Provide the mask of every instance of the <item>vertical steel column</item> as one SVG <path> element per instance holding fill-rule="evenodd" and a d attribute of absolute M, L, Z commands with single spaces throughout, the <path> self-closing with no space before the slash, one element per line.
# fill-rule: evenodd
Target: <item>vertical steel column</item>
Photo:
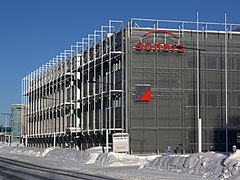
<path fill-rule="evenodd" d="M 225 12 L 225 99 L 226 103 L 225 112 L 225 121 L 226 129 L 225 127 L 226 135 L 226 152 L 228 152 L 228 55 L 227 53 L 228 49 L 227 45 L 228 47 L 228 32 L 227 19 L 227 15 Z"/>
<path fill-rule="evenodd" d="M 73 58 L 72 52 L 73 53 L 72 47 L 71 45 L 70 55 L 69 59 L 70 57 L 70 127 L 74 127 L 73 118 L 74 114 L 73 110 L 75 106 L 73 105 L 73 101 L 72 101 L 74 97 L 73 96 L 72 89 L 74 88 L 73 77 L 72 72 L 73 74 L 73 69 L 72 62 L 74 61 Z M 67 74 L 67 71 L 66 72 Z"/>
<path fill-rule="evenodd" d="M 41 70 L 39 67 L 37 70 L 37 85 L 36 89 L 38 93 L 37 94 L 37 133 L 39 136 L 40 132 L 40 127 L 41 129 L 40 124 L 41 121 L 40 116 L 40 112 L 41 114 L 40 109 L 41 102 L 40 98 L 40 95 L 41 91 L 40 93 L 41 87 L 40 88 L 41 84 L 41 77 L 40 79 L 41 74 Z M 39 140 L 38 142 L 38 148 L 39 146 Z"/>
<path fill-rule="evenodd" d="M 33 90 L 32 86 L 33 82 L 33 72 L 31 72 L 30 77 L 30 89 L 29 87 L 30 97 L 31 97 L 30 100 L 30 112 L 29 112 L 31 119 L 29 122 L 30 126 L 30 133 L 29 133 L 32 137 L 33 133 L 32 128 L 33 124 L 32 126 L 33 122 Z"/>
<path fill-rule="evenodd" d="M 80 67 L 81 53 L 80 55 L 79 48 L 80 48 L 82 47 L 78 45 L 82 43 L 81 42 L 77 42 L 76 45 L 76 53 L 77 57 L 76 68 L 76 78 L 77 76 L 76 81 L 76 101 L 77 105 L 76 108 L 77 106 L 76 117 L 76 128 L 79 128 L 80 126 L 80 122 L 79 113 L 78 109 L 80 109 L 80 104 L 79 100 L 82 100 L 81 93 L 82 85 L 79 90 L 78 86 L 79 88 L 79 84 L 78 84 L 81 79 L 81 72 L 78 72 L 78 70 Z M 83 113 L 79 112 L 81 113 L 80 115 Z M 82 131 L 82 126 L 81 129 Z"/>
<path fill-rule="evenodd" d="M 51 80 L 52 84 L 50 84 L 50 88 L 52 87 L 52 92 L 51 92 L 51 88 L 49 91 L 52 93 L 51 95 L 50 98 L 55 99 L 56 99 L 56 95 L 55 88 L 57 83 L 56 74 L 57 73 L 56 70 L 58 67 L 58 58 L 53 58 L 53 63 L 55 64 L 53 64 Z M 57 125 L 57 108 L 56 106 L 57 100 L 53 101 L 54 100 L 50 101 L 53 103 L 49 104 L 50 111 L 49 112 L 49 117 L 48 121 L 50 118 L 51 113 L 52 115 L 52 119 L 54 126 L 53 124 L 54 128 L 54 132 L 58 132 Z M 55 119 L 54 117 L 55 114 Z M 50 93 L 49 94 L 50 96 Z"/>
<path fill-rule="evenodd" d="M 56 97 L 55 90 L 55 83 L 56 77 L 55 79 L 56 74 L 56 70 L 58 61 L 57 58 L 53 58 L 53 63 L 51 71 L 51 75 L 50 82 L 51 82 L 49 88 L 49 94 L 50 98 L 54 98 Z M 50 115 L 52 115 L 52 121 L 54 132 L 57 132 L 57 118 L 56 103 L 56 99 L 53 104 L 53 100 L 51 104 L 49 102 L 49 113 L 48 115 L 50 120 Z M 52 87 L 52 92 L 51 90 Z M 55 115 L 55 119 L 54 117 Z"/>
<path fill-rule="evenodd" d="M 60 101 L 60 95 L 59 97 L 60 92 L 58 92 L 58 86 L 60 75 L 60 70 L 59 70 L 61 62 L 61 58 L 58 56 L 56 56 L 57 63 L 56 64 L 54 71 L 54 81 L 55 83 L 53 85 L 53 94 L 54 94 L 52 102 L 54 103 L 54 108 L 56 115 L 55 123 L 56 125 L 56 132 L 60 132 L 60 128 L 59 126 L 60 122 L 60 118 L 59 113 L 58 105 Z M 54 99 L 59 99 L 55 101 L 54 100 Z"/>
<path fill-rule="evenodd" d="M 101 109 L 99 111 L 99 129 L 102 129 L 103 132 L 103 120 L 104 122 L 103 115 L 103 99 L 104 101 L 103 92 L 103 87 L 104 83 L 103 78 L 103 59 L 104 55 L 103 52 L 104 54 L 103 48 L 104 32 L 106 32 L 103 28 L 105 27 L 101 26 L 101 30 L 95 30 L 96 34 L 98 32 L 101 34 L 96 36 L 100 36 L 100 44 L 98 48 L 99 48 L 99 56 L 101 59 L 101 63 L 100 61 L 101 69 L 100 67 L 101 73 L 101 79 L 100 77 L 98 81 L 99 87 L 99 94 L 101 94 L 101 99 L 100 97 L 101 103 Z"/>
<path fill-rule="evenodd" d="M 53 81 L 56 81 L 54 87 L 53 85 L 54 91 L 54 95 L 53 100 L 55 108 L 56 118 L 56 130 L 59 134 L 61 132 L 60 129 L 61 114 L 59 106 L 60 102 L 60 90 L 58 90 L 58 88 L 60 81 L 60 76 L 61 72 L 60 74 L 61 66 L 61 57 L 59 56 L 55 57 L 57 58 L 57 63 L 55 69 L 54 75 L 55 80 Z M 54 102 L 54 99 L 58 99 L 56 100 Z"/>
<path fill-rule="evenodd" d="M 93 80 L 96 81 L 96 67 L 97 69 L 96 64 L 96 51 L 97 41 L 97 37 L 99 37 L 99 35 L 97 35 L 97 31 L 95 29 L 93 36 L 93 72 L 94 76 Z M 96 127 L 96 83 L 93 83 L 93 96 L 94 100 L 93 107 L 93 127 L 94 133 L 95 135 Z"/>
<path fill-rule="evenodd" d="M 82 49 L 81 47 L 82 58 L 81 65 L 82 69 L 81 74 L 82 72 L 81 76 L 82 74 L 81 87 L 81 98 L 82 106 L 81 121 L 81 129 L 84 130 L 83 124 L 84 114 L 84 103 L 85 105 L 84 98 L 85 98 L 84 93 L 84 57 L 85 59 L 84 55 L 85 47 L 86 42 L 84 40 L 87 38 L 82 38 L 82 43 L 81 41 L 82 47 L 81 45 Z"/>
<path fill-rule="evenodd" d="M 42 72 L 42 67 L 38 68 L 40 69 L 39 78 L 39 98 L 38 96 L 39 102 L 39 133 L 37 134 L 42 134 L 42 128 L 43 118 L 42 120 L 43 114 L 42 103 L 43 99 L 41 98 L 43 91 L 43 87 L 44 89 L 43 84 L 43 80 L 44 72 Z"/>
<path fill-rule="evenodd" d="M 198 152 L 202 152 L 202 122 L 200 116 L 200 62 L 201 64 L 199 57 L 199 52 L 200 54 L 199 49 L 199 14 L 197 11 L 197 114 L 198 130 Z"/>
<path fill-rule="evenodd" d="M 25 94 L 24 92 L 25 96 L 24 105 L 26 107 L 26 111 L 24 108 L 24 114 L 25 114 L 24 118 L 24 122 L 25 136 L 25 145 L 27 148 L 28 144 L 29 128 L 30 117 L 29 114 L 29 94 L 30 96 L 29 91 L 30 93 L 29 88 L 29 81 L 30 77 L 28 74 L 25 78 L 26 82 L 25 80 Z"/>
<path fill-rule="evenodd" d="M 62 106 L 61 106 L 63 103 L 63 120 L 61 124 L 61 130 L 59 131 L 64 132 L 65 132 L 65 128 L 67 127 L 67 118 L 66 109 L 67 105 L 66 107 L 67 99 L 67 88 L 66 84 L 67 80 L 66 76 L 67 70 L 67 65 L 66 67 L 68 56 L 66 56 L 70 53 L 67 53 L 67 50 L 64 50 L 64 53 L 61 53 L 61 55 L 63 58 L 62 65 L 63 67 L 61 73 L 61 79 L 63 76 L 63 79 L 61 83 L 60 87 L 63 88 L 63 93 L 62 91 L 63 95 L 62 93 L 63 96 L 61 97 L 62 99 L 60 106 L 60 109 L 62 109 Z"/>
<path fill-rule="evenodd" d="M 70 61 L 70 72 L 69 70 L 70 75 L 70 79 L 69 79 L 70 81 L 69 86 L 70 84 L 69 90 L 70 88 L 70 109 L 69 113 L 70 113 L 69 117 L 70 121 L 70 127 L 73 127 L 73 112 L 74 114 L 73 109 L 73 99 L 72 101 L 73 97 L 72 90 L 74 86 L 73 79 L 72 66 L 73 68 L 72 64 L 73 58 L 73 54 L 74 50 L 73 52 L 72 47 L 71 45 L 71 50 L 65 50 L 66 54 L 68 54 L 68 59 L 66 59 L 66 64 L 67 66 L 65 72 L 65 77 L 67 72 L 68 74 L 68 65 L 67 61 Z M 66 97 L 67 99 L 67 96 Z"/>
<path fill-rule="evenodd" d="M 126 128 L 124 126 L 124 121 L 126 121 L 126 110 L 123 109 L 127 107 L 124 104 L 125 100 L 124 102 L 124 93 L 126 96 L 127 92 L 126 87 L 125 88 L 126 83 L 125 83 L 127 80 L 126 73 L 124 73 L 124 69 L 126 66 L 127 65 L 123 62 L 127 59 L 125 59 L 126 55 L 125 57 L 124 45 L 125 47 L 124 40 L 124 23 L 122 20 L 121 29 L 122 27 L 121 32 L 122 30 L 121 35 L 121 49 L 122 53 L 121 58 L 121 68 L 122 76 L 121 74 L 122 79 L 121 86 L 122 84 L 121 90 L 122 88 L 121 99 L 121 111 L 122 111 L 121 115 L 121 119 L 122 123 L 121 122 L 122 133 L 125 129 L 126 132 Z M 126 34 L 125 37 L 127 36 Z M 125 39 L 127 39 L 126 37 Z M 126 44 L 126 41 L 125 42 Z"/>
<path fill-rule="evenodd" d="M 38 73 L 36 68 L 35 75 L 35 84 L 34 88 L 35 96 L 35 112 L 34 110 L 35 116 L 35 123 L 34 127 L 35 131 L 34 135 L 35 133 L 35 138 L 37 137 L 38 131 L 38 88 L 37 90 L 38 86 L 38 75 L 37 77 Z"/>
<path fill-rule="evenodd" d="M 84 130 L 83 124 L 84 114 L 84 41 L 82 38 L 82 47 L 81 54 L 82 52 L 81 67 L 82 67 L 81 74 L 82 75 L 81 80 L 81 104 L 82 108 L 80 109 L 82 109 L 81 116 L 81 129 Z"/>
<path fill-rule="evenodd" d="M 114 52 L 115 52 L 115 40 L 116 30 L 115 26 L 112 25 L 112 23 L 122 23 L 122 21 L 109 20 L 109 35 L 110 33 L 109 42 L 109 48 L 110 46 L 109 52 L 110 56 L 109 61 L 110 59 L 110 66 L 112 63 L 112 58 L 111 53 Z M 115 129 L 116 125 L 116 98 L 115 94 L 113 98 L 111 96 L 110 101 L 112 101 L 113 99 L 112 109 L 113 124 L 110 123 L 111 126 L 109 127 Z M 111 88 L 111 85 L 113 85 L 113 90 L 116 90 L 116 80 L 115 82 L 116 76 L 116 63 L 113 63 L 113 72 L 110 84 L 109 84 Z M 113 43 L 112 40 L 112 36 L 113 38 Z M 111 121 L 111 116 L 110 119 Z M 113 28 L 113 32 L 112 30 Z M 113 82 L 112 80 L 113 78 Z M 111 89 L 109 90 L 111 91 Z M 111 94 L 111 92 L 109 93 Z M 110 72 L 111 74 L 111 71 Z M 118 98 L 119 100 L 119 97 Z M 110 110 L 111 112 L 111 109 Z"/>
<path fill-rule="evenodd" d="M 89 88 L 90 84 L 88 83 L 90 79 L 90 38 L 89 34 L 87 39 L 86 37 L 87 43 L 87 103 L 88 107 L 87 116 L 87 132 L 89 135 L 90 125 L 90 121 L 89 123 L 90 117 L 90 97 L 89 99 L 90 93 L 89 94 L 90 86 Z"/>
<path fill-rule="evenodd" d="M 108 42 L 108 47 L 106 42 L 106 47 L 107 45 L 106 49 L 106 53 L 110 54 L 109 55 L 109 61 L 108 59 L 109 69 L 108 84 L 109 90 L 108 90 L 109 95 L 108 99 L 109 99 L 109 123 L 108 130 L 109 128 L 109 133 L 111 133 L 112 123 L 111 124 L 112 116 L 112 112 L 111 114 L 112 108 L 111 110 L 112 106 L 112 97 L 111 93 L 112 79 L 112 61 L 111 50 L 112 52 L 111 47 L 111 35 L 112 37 L 111 30 L 111 21 L 109 21 L 108 32 L 107 38 L 109 39 Z M 107 47 L 109 48 L 108 52 L 107 53 Z"/>
<path fill-rule="evenodd" d="M 38 87 L 39 85 L 38 72 L 39 74 L 38 69 L 36 69 L 35 85 L 35 94 L 36 92 L 35 96 L 36 106 L 35 112 L 36 116 L 36 120 L 35 124 L 36 122 L 35 130 L 36 138 L 38 134 L 39 122 L 39 110 L 38 112 L 39 108 L 39 99 L 38 101 L 39 94 Z"/>
<path fill-rule="evenodd" d="M 24 123 L 24 115 L 25 117 L 24 112 L 25 112 L 24 109 L 25 111 L 24 106 L 25 108 L 24 99 L 24 86 L 25 78 L 26 77 L 22 78 L 21 85 L 21 104 L 23 109 L 21 110 L 20 115 L 21 119 L 20 117 L 21 121 L 21 125 L 20 129 L 21 127 L 20 132 L 20 144 L 24 143 L 23 142 L 23 129 L 22 127 Z"/>
<path fill-rule="evenodd" d="M 40 130 L 41 128 L 40 132 L 41 136 L 44 132 L 45 116 L 45 99 L 43 99 L 43 97 L 45 90 L 45 84 L 47 72 L 47 65 L 48 64 L 44 65 L 41 67 L 40 67 L 42 71 L 41 74 L 41 83 L 40 88 L 41 94 L 40 92 L 41 96 L 39 97 L 40 101 Z"/>
<path fill-rule="evenodd" d="M 103 125 L 104 125 L 103 120 L 104 122 L 103 115 L 104 109 L 104 105 L 103 101 L 104 101 L 103 84 L 104 82 L 103 79 L 104 81 L 103 75 L 104 71 L 103 70 L 104 65 L 103 67 L 103 58 L 104 54 L 103 45 L 104 38 L 103 37 L 104 35 L 103 26 L 101 26 L 101 83 L 102 81 L 101 86 L 101 107 L 100 122 L 100 128 L 104 128 Z"/>
<path fill-rule="evenodd" d="M 37 116 L 36 118 L 37 114 L 36 113 L 37 109 L 35 108 L 37 108 L 36 93 L 36 71 L 34 71 L 33 79 L 34 77 L 33 81 L 34 81 L 33 87 L 34 99 L 33 109 L 34 117 L 33 129 L 34 139 L 36 135 L 36 126 L 37 128 L 36 122 Z M 34 145 L 35 147 L 35 144 Z"/>
<path fill-rule="evenodd" d="M 46 104 L 46 108 L 47 114 L 46 112 L 46 117 L 45 121 L 46 121 L 45 125 L 45 129 L 44 132 L 47 132 L 48 127 L 49 123 L 48 122 L 50 119 L 50 113 L 52 110 L 50 103 L 50 98 L 51 98 L 53 97 L 50 97 L 51 89 L 51 83 L 53 83 L 53 77 L 52 79 L 53 75 L 54 61 L 55 60 L 50 60 L 52 61 L 49 61 L 50 66 L 51 66 L 48 73 L 49 73 L 48 76 L 47 82 L 46 82 L 48 86 L 46 87 L 47 89 L 47 93 L 46 98 L 47 96 Z M 51 121 L 54 122 L 53 119 L 53 115 Z M 55 132 L 55 130 L 53 127 L 53 131 Z"/>
<path fill-rule="evenodd" d="M 97 39 L 96 41 L 97 36 L 96 31 L 94 31 L 93 40 L 94 38 L 93 47 L 93 79 L 95 82 L 96 78 L 96 43 Z M 93 100 L 94 98 L 93 107 L 93 129 L 95 135 L 96 127 L 96 85 L 97 84 L 93 83 Z"/>
<path fill-rule="evenodd" d="M 56 89 L 55 96 L 57 100 L 55 101 L 56 103 L 55 108 L 56 106 L 57 117 L 59 114 L 59 117 L 57 119 L 57 128 L 59 133 L 61 133 L 61 122 L 62 120 L 61 113 L 62 115 L 61 110 L 61 86 L 60 88 L 61 84 L 62 66 L 62 57 L 63 56 L 59 55 L 57 57 L 59 61 L 58 62 L 56 70 Z M 53 100 L 54 102 L 54 99 Z"/>
<path fill-rule="evenodd" d="M 66 75 L 67 69 L 66 65 L 67 61 L 67 57 L 68 58 L 66 54 L 66 50 L 63 51 L 65 52 L 60 54 L 63 55 L 64 55 L 63 62 L 63 68 L 61 77 L 63 77 L 63 83 L 62 81 L 61 86 L 63 89 L 63 93 L 62 102 L 61 106 L 63 103 L 63 120 L 61 126 L 62 126 L 61 131 L 62 132 L 64 132 L 66 127 L 67 127 L 67 116 L 66 111 L 67 95 L 67 85 L 66 87 L 67 82 Z M 61 107 L 62 109 L 62 106 Z"/>
<path fill-rule="evenodd" d="M 45 80 L 46 87 L 45 89 L 46 93 L 45 91 L 45 96 L 43 97 L 48 98 L 44 100 L 45 102 L 45 116 L 44 120 L 45 122 L 44 129 L 44 133 L 46 133 L 47 128 L 48 124 L 49 123 L 47 123 L 49 119 L 48 120 L 48 115 L 49 115 L 51 110 L 50 107 L 49 103 L 50 99 L 49 101 L 50 91 L 51 83 L 52 71 L 53 61 L 51 60 L 50 59 L 49 63 L 45 64 L 49 67 L 47 71 L 47 76 Z M 51 120 L 53 123 L 53 118 Z M 54 132 L 54 129 L 53 130 Z"/>
<path fill-rule="evenodd" d="M 123 63 L 121 64 L 125 64 L 122 66 L 125 68 L 125 72 L 124 76 L 125 80 L 125 98 L 123 95 L 122 100 L 124 102 L 125 114 L 125 125 L 126 133 L 130 132 L 129 131 L 129 121 L 130 111 L 131 111 L 128 106 L 128 101 L 131 109 L 131 99 L 129 101 L 129 97 L 131 98 L 131 91 L 128 90 L 128 81 L 127 79 L 129 75 L 128 68 L 129 68 L 127 62 L 130 52 L 130 48 L 131 47 L 126 46 L 129 44 L 129 46 L 130 46 L 131 40 L 130 41 L 131 35 L 132 24 L 132 20 L 131 18 L 130 25 L 128 21 L 128 26 L 125 41 L 125 48 L 127 53 L 128 51 L 128 54 L 125 54 L 125 58 L 123 59 Z"/>

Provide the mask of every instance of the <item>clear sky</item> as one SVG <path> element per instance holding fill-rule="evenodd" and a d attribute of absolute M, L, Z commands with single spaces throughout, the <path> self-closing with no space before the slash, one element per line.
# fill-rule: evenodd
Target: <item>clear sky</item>
<path fill-rule="evenodd" d="M 85 37 L 95 29 L 99 29 L 101 25 L 107 25 L 109 19 L 118 20 L 124 20 L 126 25 L 128 20 L 132 17 L 177 20 L 196 20 L 196 12 L 199 12 L 200 21 L 224 22 L 224 14 L 227 13 L 228 18 L 228 22 L 240 24 L 240 0 L 172 0 L 168 1 L 160 0 L 154 0 L 152 1 L 144 0 L 68 0 L 0 0 L 0 77 L 0 112 L 11 112 L 10 108 L 11 104 L 21 103 L 21 79 L 28 74 L 47 62 L 66 49 L 69 49 L 71 45 Z M 1 125 L 3 117 L 0 116 L 0 123 Z"/>

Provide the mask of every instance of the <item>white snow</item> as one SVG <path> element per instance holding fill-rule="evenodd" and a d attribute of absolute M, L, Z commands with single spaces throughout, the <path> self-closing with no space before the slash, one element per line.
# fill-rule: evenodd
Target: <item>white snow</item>
<path fill-rule="evenodd" d="M 131 155 L 123 153 L 113 153 L 115 152 L 105 153 L 101 153 L 101 147 L 97 147 L 84 151 L 80 151 L 68 148 L 36 148 L 16 146 L 0 146 L 0 155 L 8 156 L 10 157 L 14 155 L 22 155 L 30 157 L 47 159 L 49 161 L 54 165 L 54 161 L 59 167 L 59 161 L 68 164 L 75 163 L 74 167 L 77 168 L 77 165 L 95 168 L 95 170 L 114 177 L 133 179 L 151 179 L 158 179 L 159 177 L 169 179 L 199 179 L 203 178 L 210 179 L 240 179 L 240 153 L 239 149 L 236 153 L 231 154 L 227 154 L 212 152 L 200 153 L 185 155 L 163 155 L 141 156 Z"/>
<path fill-rule="evenodd" d="M 115 153 L 111 152 L 109 153 L 105 153 L 99 154 L 99 155 L 96 160 L 96 164 L 106 167 L 113 167 L 130 166 L 139 166 L 146 162 L 145 161 L 136 156 L 130 155 L 123 153 Z"/>
<path fill-rule="evenodd" d="M 226 155 L 221 154 L 217 153 L 209 152 L 208 153 L 204 153 L 192 154 L 187 157 L 177 156 L 172 157 L 170 156 L 164 156 L 157 158 L 150 162 L 145 165 L 144 168 L 154 170 L 165 170 L 182 174 L 190 174 L 199 175 L 203 177 L 210 178 L 217 178 L 221 176 L 222 175 L 222 171 L 224 167 L 221 162 L 226 158 Z"/>

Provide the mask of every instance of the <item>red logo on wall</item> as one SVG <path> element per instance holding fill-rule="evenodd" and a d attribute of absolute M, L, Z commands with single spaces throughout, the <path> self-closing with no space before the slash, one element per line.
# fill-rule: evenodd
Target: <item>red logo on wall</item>
<path fill-rule="evenodd" d="M 143 85 L 139 84 L 141 85 L 136 85 L 135 101 L 150 101 L 151 99 L 151 85 L 147 84 L 141 84 Z"/>
<path fill-rule="evenodd" d="M 143 40 L 147 37 L 152 34 L 165 33 L 163 34 L 169 35 L 174 38 L 178 40 L 179 40 L 179 37 L 175 34 L 169 31 L 163 30 L 154 30 L 149 32 L 148 32 L 142 35 L 141 37 L 141 41 L 137 42 L 136 45 L 136 50 L 139 51 L 143 51 L 143 50 L 147 51 L 151 51 L 160 52 L 160 51 L 167 52 L 173 52 L 184 53 L 185 49 L 184 48 L 184 44 L 176 43 L 171 44 L 165 43 L 152 42 L 146 41 L 148 42 L 143 42 Z"/>

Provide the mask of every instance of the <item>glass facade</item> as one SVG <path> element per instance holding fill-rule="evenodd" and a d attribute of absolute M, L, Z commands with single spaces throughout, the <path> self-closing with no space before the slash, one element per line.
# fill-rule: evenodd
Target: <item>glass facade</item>
<path fill-rule="evenodd" d="M 25 106 L 21 104 L 13 104 L 11 107 L 12 118 L 12 122 L 11 123 L 12 129 L 11 142 L 14 143 L 20 143 L 21 138 L 24 127 L 24 112 Z"/>

